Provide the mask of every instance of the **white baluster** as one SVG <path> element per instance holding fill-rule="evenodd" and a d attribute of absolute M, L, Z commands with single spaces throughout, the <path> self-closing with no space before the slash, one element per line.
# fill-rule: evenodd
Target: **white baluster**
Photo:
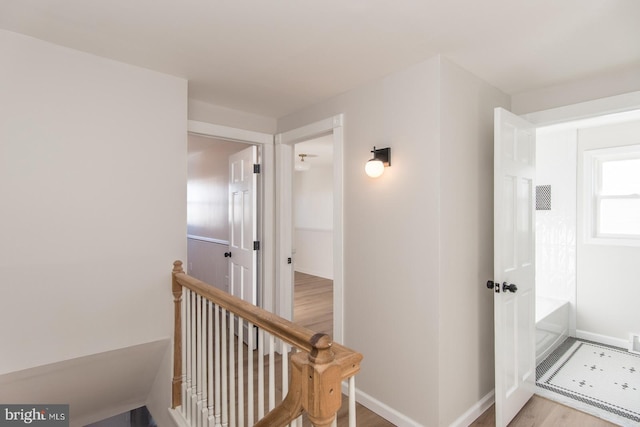
<path fill-rule="evenodd" d="M 192 379 L 191 410 L 191 419 L 193 425 L 197 424 L 197 397 L 198 379 L 197 356 L 197 296 L 195 292 L 192 300 L 191 317 L 191 351 Z"/>
<path fill-rule="evenodd" d="M 221 352 L 222 362 L 221 366 L 222 374 L 222 425 L 224 427 L 228 426 L 228 382 L 227 359 L 227 349 L 228 345 L 227 338 L 227 313 L 226 309 L 222 309 L 221 320 L 222 318 L 221 331 L 221 339 L 222 347 Z"/>
<path fill-rule="evenodd" d="M 275 346 L 275 339 L 273 335 L 269 334 L 269 377 L 268 381 L 269 387 L 269 412 L 275 408 Z"/>
<path fill-rule="evenodd" d="M 214 337 L 213 318 L 213 303 L 208 301 L 207 304 L 207 371 L 208 377 L 207 381 L 208 387 L 207 414 L 207 421 L 205 424 L 209 427 L 214 427 L 214 416 L 213 412 L 214 398 L 214 370 L 213 365 L 215 362 L 213 350 Z"/>
<path fill-rule="evenodd" d="M 288 384 L 289 386 L 288 377 L 288 344 L 281 342 L 282 354 L 281 363 L 282 375 L 281 379 L 282 379 L 281 387 L 282 385 L 282 398 L 284 399 L 288 392 Z"/>
<path fill-rule="evenodd" d="M 214 405 L 215 427 L 221 427 L 221 328 L 220 324 L 221 320 L 220 315 L 220 308 L 216 304 L 214 308 L 215 320 L 215 330 L 214 334 L 215 344 L 215 364 L 214 368 L 215 370 L 214 374 L 215 380 L 215 400 Z"/>
<path fill-rule="evenodd" d="M 202 343 L 203 330 L 202 319 L 202 297 L 197 294 L 196 301 L 196 368 L 197 366 L 196 376 L 197 380 L 196 385 L 196 407 L 195 422 L 196 426 L 200 427 L 202 426 L 203 388 L 202 373 L 203 369 L 202 364 L 203 364 Z"/>
<path fill-rule="evenodd" d="M 288 363 L 288 357 L 289 345 L 283 342 L 282 343 L 282 356 L 281 360 L 282 374 L 282 395 L 283 399 L 287 395 L 288 391 L 289 382 Z"/>
<path fill-rule="evenodd" d="M 182 332 L 181 336 L 182 368 L 181 398 L 181 413 L 186 417 L 185 409 L 186 405 L 187 375 L 187 352 L 186 354 L 187 346 L 187 317 L 186 312 L 188 293 L 189 292 L 188 288 L 183 287 L 182 290 L 181 313 L 181 328 Z"/>
<path fill-rule="evenodd" d="M 248 399 L 248 408 L 247 412 L 248 426 L 251 426 L 255 424 L 254 411 L 254 394 L 255 390 L 254 383 L 254 371 L 253 373 L 254 366 L 253 361 L 255 353 L 255 332 L 254 325 L 250 322 L 248 322 L 248 365 L 247 369 L 248 379 L 247 383 L 248 387 L 247 393 Z"/>
<path fill-rule="evenodd" d="M 236 402 L 237 404 L 235 389 L 235 333 L 234 329 L 235 323 L 235 318 L 233 313 L 229 312 L 229 398 L 229 403 L 230 407 L 229 412 L 229 422 L 232 427 L 236 427 Z"/>
<path fill-rule="evenodd" d="M 356 397 L 355 380 L 355 376 L 349 377 L 349 427 L 356 427 Z"/>
<path fill-rule="evenodd" d="M 264 332 L 262 329 L 258 329 L 258 355 L 257 359 L 258 369 L 258 419 L 262 419 L 265 415 L 265 402 L 264 393 L 265 389 L 264 384 Z"/>
<path fill-rule="evenodd" d="M 243 358 L 244 350 L 244 319 L 238 317 L 238 338 L 237 343 L 238 376 L 237 374 L 238 382 L 238 396 L 237 400 L 238 410 L 238 418 L 237 427 L 244 427 L 244 362 Z"/>
<path fill-rule="evenodd" d="M 191 315 L 192 305 L 192 292 L 187 289 L 186 312 L 186 330 L 186 363 L 187 367 L 186 370 L 187 374 L 186 383 L 186 402 L 184 410 L 186 418 L 188 422 L 191 420 L 191 408 L 192 386 L 192 366 L 191 364 L 192 360 L 191 355 L 192 351 L 191 342 L 192 336 L 191 332 L 192 326 L 192 319 Z"/>
<path fill-rule="evenodd" d="M 337 427 L 337 413 L 335 418 L 334 416 L 334 419 L 333 419 L 331 427 Z"/>

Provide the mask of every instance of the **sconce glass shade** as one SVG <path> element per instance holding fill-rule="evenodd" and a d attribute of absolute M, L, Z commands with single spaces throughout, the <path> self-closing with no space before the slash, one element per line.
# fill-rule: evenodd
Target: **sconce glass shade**
<path fill-rule="evenodd" d="M 380 160 L 374 158 L 370 160 L 365 164 L 365 171 L 368 176 L 372 178 L 376 178 L 382 175 L 384 171 L 384 163 Z"/>
<path fill-rule="evenodd" d="M 376 149 L 374 145 L 372 152 L 373 156 L 365 165 L 365 171 L 368 176 L 374 178 L 381 176 L 384 172 L 384 168 L 391 165 L 390 160 L 390 148 Z"/>

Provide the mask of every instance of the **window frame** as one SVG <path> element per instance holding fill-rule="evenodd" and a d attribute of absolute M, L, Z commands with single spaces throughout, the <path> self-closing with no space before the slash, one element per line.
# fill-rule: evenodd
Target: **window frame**
<path fill-rule="evenodd" d="M 626 246 L 640 246 L 640 234 L 620 234 L 604 233 L 600 232 L 601 204 L 603 200 L 611 200 L 640 199 L 640 194 L 622 195 L 602 195 L 602 167 L 605 162 L 640 159 L 640 144 L 629 145 L 589 150 L 584 151 L 584 174 L 585 190 L 584 199 L 588 204 L 585 208 L 585 219 L 586 243 L 595 244 Z"/>

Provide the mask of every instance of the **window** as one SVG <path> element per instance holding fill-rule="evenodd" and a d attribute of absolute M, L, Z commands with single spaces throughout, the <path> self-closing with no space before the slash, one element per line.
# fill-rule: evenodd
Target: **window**
<path fill-rule="evenodd" d="M 626 240 L 628 244 L 640 244 L 640 145 L 585 151 L 585 167 L 587 182 L 591 183 L 587 200 L 591 200 L 589 224 L 590 228 L 590 238 L 595 239 L 616 239 L 619 244 L 622 240 Z"/>

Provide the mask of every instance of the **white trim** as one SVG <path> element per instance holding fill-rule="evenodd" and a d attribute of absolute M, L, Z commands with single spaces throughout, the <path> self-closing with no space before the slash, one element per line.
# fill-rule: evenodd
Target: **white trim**
<path fill-rule="evenodd" d="M 179 409 L 181 407 L 178 407 L 174 409 L 168 407 L 168 411 L 172 419 L 177 427 L 190 427 L 188 423 L 182 414 Z"/>
<path fill-rule="evenodd" d="M 554 124 L 600 116 L 606 114 L 610 114 L 629 111 L 636 109 L 640 106 L 640 91 L 636 91 L 620 95 L 608 97 L 566 106 L 521 115 L 522 118 L 538 126 Z"/>
<path fill-rule="evenodd" d="M 405 427 L 423 427 L 423 425 L 369 395 L 356 387 L 356 401 L 367 408 L 385 419 L 395 425 Z M 342 383 L 342 393 L 348 395 L 348 384 L 345 382 Z"/>
<path fill-rule="evenodd" d="M 344 119 L 342 114 L 341 114 L 324 119 L 292 130 L 278 134 L 279 143 L 291 145 L 301 141 L 311 139 L 322 134 L 329 132 L 335 128 L 342 127 Z"/>
<path fill-rule="evenodd" d="M 276 177 L 276 200 L 279 235 L 277 241 L 276 281 L 281 289 L 277 291 L 276 314 L 287 319 L 291 319 L 293 307 L 293 264 L 287 264 L 287 258 L 292 257 L 292 205 L 291 194 L 285 193 L 282 189 L 291 188 L 292 182 L 293 158 L 293 145 L 298 142 L 314 138 L 323 134 L 332 133 L 333 137 L 333 198 L 334 203 L 333 226 L 333 280 L 334 290 L 333 294 L 334 322 L 333 340 L 339 343 L 343 343 L 344 329 L 344 307 L 343 296 L 344 292 L 343 203 L 343 172 L 344 117 L 342 113 L 277 135 L 275 139 L 275 152 L 278 164 L 278 173 Z"/>
<path fill-rule="evenodd" d="M 203 122 L 191 120 L 188 120 L 188 132 L 201 135 L 217 137 L 222 139 L 236 141 L 245 143 L 262 144 L 273 144 L 273 135 L 259 132 L 251 131 Z"/>
<path fill-rule="evenodd" d="M 307 231 L 316 232 L 331 233 L 333 232 L 333 228 L 310 227 L 295 227 L 295 230 Z"/>
<path fill-rule="evenodd" d="M 624 349 L 628 348 L 629 344 L 628 340 L 607 336 L 586 331 L 580 330 L 576 330 L 576 338 L 582 339 L 599 343 L 612 346 L 619 347 Z"/>
<path fill-rule="evenodd" d="M 627 145 L 585 150 L 583 154 L 583 168 L 584 172 L 583 179 L 584 186 L 583 202 L 584 224 L 583 228 L 585 244 L 616 246 L 640 246 L 640 236 L 628 234 L 605 234 L 600 231 L 600 208 L 602 199 L 636 199 L 640 198 L 638 194 L 614 196 L 601 194 L 603 162 L 631 159 L 635 160 L 640 158 L 640 144 Z"/>
<path fill-rule="evenodd" d="M 203 122 L 188 120 L 188 129 L 189 133 L 250 144 L 257 144 L 261 146 L 262 150 L 260 161 L 261 166 L 261 199 L 259 203 L 261 207 L 259 229 L 261 230 L 261 250 L 260 271 L 262 279 L 262 285 L 259 291 L 259 297 L 258 306 L 270 312 L 275 312 L 275 250 L 276 246 L 275 217 L 275 174 L 274 135 L 251 131 Z"/>
<path fill-rule="evenodd" d="M 229 241 L 206 237 L 197 235 L 187 234 L 187 238 L 192 240 L 196 240 L 210 243 L 219 244 L 228 246 L 229 245 Z"/>
<path fill-rule="evenodd" d="M 495 400 L 495 390 L 491 390 L 490 392 L 483 397 L 456 420 L 450 424 L 450 427 L 466 427 L 470 425 L 479 417 L 493 405 Z"/>

